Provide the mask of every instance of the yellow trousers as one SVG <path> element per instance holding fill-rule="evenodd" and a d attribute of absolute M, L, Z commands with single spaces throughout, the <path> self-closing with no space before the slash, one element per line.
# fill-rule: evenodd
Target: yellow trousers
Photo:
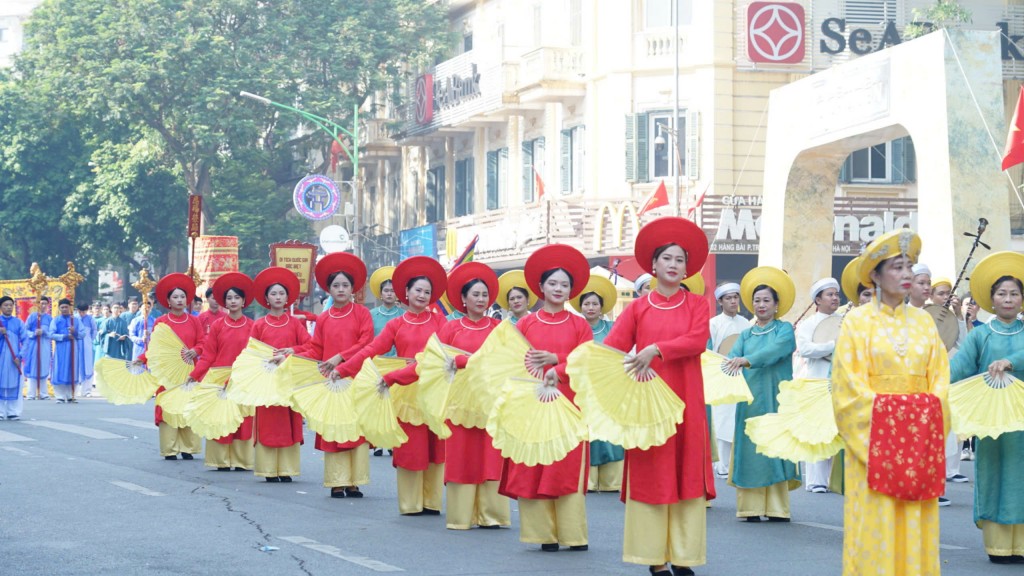
<path fill-rule="evenodd" d="M 544 544 L 557 543 L 564 546 L 579 546 L 588 544 L 588 534 L 585 499 L 585 493 L 578 492 L 553 499 L 519 499 L 520 523 L 520 540 L 525 543 Z"/>
<path fill-rule="evenodd" d="M 511 526 L 510 502 L 508 498 L 498 493 L 499 481 L 486 481 L 480 484 L 462 484 L 450 482 L 446 485 L 447 506 L 446 511 L 446 525 L 448 529 L 457 530 L 469 530 L 473 525 L 486 526 Z"/>
<path fill-rule="evenodd" d="M 170 426 L 165 422 L 159 423 L 159 443 L 161 456 L 175 456 L 181 453 L 197 454 L 202 452 L 202 439 L 192 431 L 190 427 L 177 428 Z"/>
<path fill-rule="evenodd" d="M 280 448 L 267 447 L 256 443 L 255 450 L 255 475 L 261 477 L 300 476 L 300 444 L 296 443 L 291 446 Z"/>
<path fill-rule="evenodd" d="M 626 499 L 623 556 L 623 562 L 654 566 L 670 563 L 677 566 L 691 567 L 706 564 L 706 500 L 702 497 L 665 505 L 653 505 Z"/>
<path fill-rule="evenodd" d="M 783 518 L 791 518 L 790 507 L 789 484 L 786 480 L 767 487 L 757 488 L 737 488 L 737 518 L 764 516 Z"/>
<path fill-rule="evenodd" d="M 241 468 L 251 471 L 254 467 L 254 449 L 252 440 L 235 440 L 228 444 L 223 444 L 207 439 L 204 462 L 206 466 L 218 468 Z"/>
<path fill-rule="evenodd" d="M 355 448 L 340 452 L 324 452 L 324 480 L 323 485 L 330 488 L 341 487 L 354 487 L 369 484 L 370 480 L 369 465 L 369 453 L 368 444 L 364 443 Z"/>
<path fill-rule="evenodd" d="M 1024 524 L 1001 524 L 985 520 L 979 522 L 983 535 L 983 542 L 987 554 L 995 556 L 1001 556 L 1024 555 Z"/>
<path fill-rule="evenodd" d="M 444 464 L 438 464 L 430 463 L 426 471 L 412 471 L 401 468 L 396 468 L 397 495 L 400 514 L 415 514 L 421 512 L 425 509 L 440 511 L 442 507 L 443 491 Z"/>
<path fill-rule="evenodd" d="M 590 466 L 590 470 L 588 484 L 588 491 L 605 492 L 616 492 L 621 490 L 624 461 L 620 461 L 607 463 L 599 466 Z"/>

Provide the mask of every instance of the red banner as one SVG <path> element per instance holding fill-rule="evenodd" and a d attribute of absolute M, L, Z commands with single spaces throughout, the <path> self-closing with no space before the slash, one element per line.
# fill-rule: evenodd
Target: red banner
<path fill-rule="evenodd" d="M 315 245 L 293 240 L 271 244 L 270 247 L 271 266 L 278 266 L 286 268 L 294 272 L 300 281 L 300 299 L 313 292 L 314 272 L 316 261 L 317 249 Z"/>
<path fill-rule="evenodd" d="M 197 195 L 189 195 L 188 222 L 188 237 L 193 239 L 198 238 L 201 234 L 202 206 L 202 197 Z"/>

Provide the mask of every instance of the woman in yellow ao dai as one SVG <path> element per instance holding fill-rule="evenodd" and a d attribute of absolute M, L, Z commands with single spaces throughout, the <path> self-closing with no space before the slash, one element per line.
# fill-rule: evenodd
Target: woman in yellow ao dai
<path fill-rule="evenodd" d="M 910 268 L 920 251 L 920 239 L 907 229 L 882 235 L 867 248 L 861 268 L 861 284 L 876 286 L 876 301 L 850 311 L 844 319 L 842 330 L 835 349 L 833 371 L 833 401 L 838 428 L 845 442 L 845 482 L 843 575 L 908 575 L 923 576 L 940 574 L 939 551 L 939 517 L 937 499 L 903 500 L 869 488 L 868 469 L 873 407 L 877 396 L 885 394 L 931 394 L 937 396 L 942 406 L 943 432 L 948 433 L 949 425 L 947 398 L 949 383 L 949 360 L 932 318 L 925 311 L 903 304 L 911 281 Z M 944 474 L 943 466 L 937 466 L 936 474 Z"/>

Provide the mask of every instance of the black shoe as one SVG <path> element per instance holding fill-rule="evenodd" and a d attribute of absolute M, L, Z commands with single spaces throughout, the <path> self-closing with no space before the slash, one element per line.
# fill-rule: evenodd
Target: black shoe
<path fill-rule="evenodd" d="M 554 552 L 559 550 L 559 545 L 556 543 L 549 544 L 541 544 L 541 551 L 550 552 Z"/>
<path fill-rule="evenodd" d="M 650 574 L 654 576 L 673 576 L 673 572 L 669 569 L 657 569 L 653 566 L 649 567 Z"/>
<path fill-rule="evenodd" d="M 571 551 L 586 551 L 590 548 L 589 547 L 588 545 L 578 545 L 574 546 L 570 546 L 569 549 Z"/>
<path fill-rule="evenodd" d="M 672 571 L 673 576 L 695 576 L 695 572 L 691 568 L 671 565 Z"/>
<path fill-rule="evenodd" d="M 1020 555 L 1011 555 L 1010 557 L 1012 561 L 1011 563 L 1016 564 L 1024 564 L 1024 556 Z"/>
<path fill-rule="evenodd" d="M 236 467 L 238 466 L 234 467 L 234 471 L 249 471 L 249 470 L 242 467 Z"/>
<path fill-rule="evenodd" d="M 78 403 L 77 399 L 72 398 L 72 399 L 67 400 L 68 403 Z"/>
<path fill-rule="evenodd" d="M 293 479 L 289 476 L 280 476 L 280 482 L 285 483 L 291 483 Z"/>
<path fill-rule="evenodd" d="M 349 488 L 345 488 L 346 497 L 355 498 L 363 498 L 363 493 L 356 487 L 351 487 Z"/>
<path fill-rule="evenodd" d="M 165 460 L 177 460 L 177 456 L 175 455 L 171 455 L 167 456 L 164 456 Z"/>
<path fill-rule="evenodd" d="M 65 400 L 63 399 L 58 399 L 55 401 L 59 404 L 61 403 L 65 403 Z"/>
<path fill-rule="evenodd" d="M 754 516 L 752 517 L 746 517 L 745 520 L 747 522 L 757 523 L 758 522 L 762 522 L 762 518 L 759 516 Z"/>
<path fill-rule="evenodd" d="M 217 471 L 229 471 L 232 469 L 229 467 L 219 467 L 218 466 Z"/>
<path fill-rule="evenodd" d="M 265 481 L 271 483 L 276 483 L 281 481 L 279 477 L 267 477 L 266 476 Z"/>
<path fill-rule="evenodd" d="M 998 564 L 1010 564 L 1014 563 L 1012 556 L 992 555 L 990 553 L 989 558 L 991 563 Z"/>
<path fill-rule="evenodd" d="M 501 526 L 499 525 L 479 525 L 478 528 L 488 530 L 496 530 L 501 528 Z"/>
<path fill-rule="evenodd" d="M 424 508 L 422 512 L 423 515 L 430 516 L 438 516 L 442 513 L 438 510 L 431 509 L 427 508 Z"/>
<path fill-rule="evenodd" d="M 378 457 L 383 456 L 383 449 L 378 448 L 373 450 L 373 456 L 377 456 Z"/>
<path fill-rule="evenodd" d="M 183 460 L 192 460 L 194 459 L 192 454 L 188 453 L 182 453 L 181 456 Z"/>
<path fill-rule="evenodd" d="M 332 489 L 330 489 L 330 497 L 333 498 L 345 498 L 346 496 L 345 491 L 343 490 L 339 490 L 335 491 L 332 487 Z"/>
<path fill-rule="evenodd" d="M 14 421 L 20 420 L 20 416 L 16 415 L 13 415 L 8 417 L 7 416 L 7 420 Z"/>
<path fill-rule="evenodd" d="M 791 518 L 778 517 L 774 517 L 768 516 L 768 521 L 770 522 L 783 523 L 787 523 L 791 522 Z"/>

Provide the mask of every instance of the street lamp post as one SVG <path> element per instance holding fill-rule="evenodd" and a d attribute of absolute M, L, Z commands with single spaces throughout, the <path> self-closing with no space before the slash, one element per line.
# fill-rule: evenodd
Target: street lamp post
<path fill-rule="evenodd" d="M 329 134 L 342 148 L 352 161 L 353 169 L 352 185 L 354 210 L 353 250 L 357 257 L 362 257 L 360 236 L 361 214 L 361 191 L 359 185 L 359 118 L 358 105 L 353 105 L 353 127 L 351 131 L 321 116 L 244 91 L 240 91 L 239 96 L 257 101 L 265 105 L 272 106 L 294 113 L 311 122 Z M 352 141 L 352 149 L 348 147 L 342 139 L 343 134 L 349 136 Z"/>
<path fill-rule="evenodd" d="M 676 216 L 682 216 L 681 202 L 682 198 L 681 194 L 680 179 L 682 175 L 683 167 L 682 160 L 683 156 L 681 144 L 678 130 L 658 123 L 658 133 L 654 141 L 656 146 L 664 146 L 666 142 L 663 132 L 668 132 L 674 141 L 674 146 L 676 154 L 676 172 L 675 176 L 676 184 L 675 188 L 676 204 Z"/>

